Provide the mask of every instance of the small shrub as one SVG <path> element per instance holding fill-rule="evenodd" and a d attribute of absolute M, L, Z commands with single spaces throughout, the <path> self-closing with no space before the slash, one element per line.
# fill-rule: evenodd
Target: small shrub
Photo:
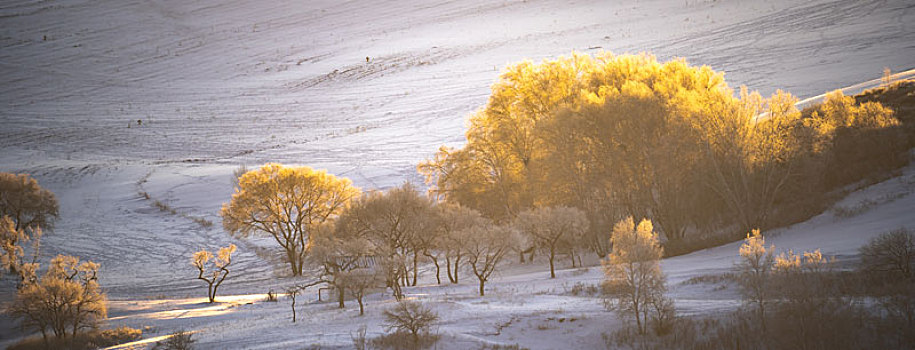
<path fill-rule="evenodd" d="M 502 345 L 504 344 L 483 344 L 483 345 L 480 350 L 529 350 L 528 348 L 522 347 L 518 344 Z"/>
<path fill-rule="evenodd" d="M 371 345 L 373 349 L 386 349 L 409 350 L 415 350 L 431 348 L 440 340 L 441 336 L 437 334 L 425 333 L 415 336 L 406 332 L 395 332 L 371 339 Z"/>
<path fill-rule="evenodd" d="M 392 308 L 384 311 L 385 325 L 388 331 L 392 330 L 409 333 L 415 336 L 421 333 L 428 332 L 433 325 L 438 322 L 439 318 L 438 314 L 431 309 L 418 302 L 406 301 L 402 301 Z"/>
<path fill-rule="evenodd" d="M 867 245 L 863 246 L 859 249 L 861 256 L 861 268 L 866 271 L 899 275 L 905 278 L 912 278 L 915 267 L 915 235 L 907 229 L 903 228 L 885 233 L 871 240 Z"/>
<path fill-rule="evenodd" d="M 74 337 L 64 339 L 54 338 L 50 338 L 47 345 L 41 337 L 30 337 L 8 347 L 7 349 L 19 350 L 44 349 L 69 349 L 73 350 L 84 349 L 92 349 L 103 348 L 126 343 L 138 340 L 142 335 L 142 330 L 126 327 L 119 327 L 114 329 L 98 331 L 97 330 L 83 333 L 79 333 Z"/>
<path fill-rule="evenodd" d="M 366 326 L 364 325 L 357 330 L 355 334 L 352 333 L 350 334 L 353 344 L 355 350 L 365 350 L 367 345 L 366 332 Z"/>
<path fill-rule="evenodd" d="M 410 336 L 413 346 L 418 349 L 425 348 L 424 344 L 429 341 L 433 341 L 429 345 L 433 344 L 438 340 L 438 336 L 430 334 L 431 327 L 439 321 L 439 316 L 431 309 L 418 302 L 406 301 L 402 301 L 392 308 L 384 311 L 384 322 L 387 332 L 395 331 L 387 341 L 394 341 L 399 339 L 398 333 Z"/>
<path fill-rule="evenodd" d="M 265 299 L 265 302 L 277 302 L 277 293 L 273 290 L 272 289 L 268 291 L 268 292 Z"/>
<path fill-rule="evenodd" d="M 582 282 L 578 282 L 573 285 L 569 291 L 570 295 L 577 296 L 583 295 L 588 296 L 595 296 L 600 294 L 600 289 L 597 285 L 591 284 L 586 284 Z"/>
<path fill-rule="evenodd" d="M 179 330 L 179 331 L 172 333 L 165 341 L 157 342 L 153 349 L 158 350 L 189 350 L 194 348 L 193 345 L 196 341 L 193 337 L 193 332 L 183 331 L 185 330 Z"/>

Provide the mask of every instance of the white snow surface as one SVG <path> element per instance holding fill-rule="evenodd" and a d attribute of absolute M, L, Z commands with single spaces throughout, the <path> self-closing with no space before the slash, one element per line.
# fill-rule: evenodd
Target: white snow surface
<path fill-rule="evenodd" d="M 269 241 L 252 243 L 231 238 L 221 227 L 218 209 L 231 198 L 231 172 L 239 165 L 257 166 L 270 161 L 324 168 L 366 189 L 391 187 L 404 181 L 421 182 L 414 166 L 442 145 L 461 146 L 467 114 L 485 105 L 489 88 L 505 65 L 525 59 L 539 60 L 577 52 L 653 53 L 663 60 L 679 57 L 726 72 L 731 86 L 744 84 L 767 95 L 781 88 L 803 98 L 879 77 L 885 66 L 896 72 L 915 68 L 915 5 L 910 1 L 699 1 L 399 1 L 168 1 L 10 0 L 0 4 L 0 171 L 29 173 L 59 197 L 62 213 L 54 231 L 44 236 L 43 261 L 61 252 L 102 263 L 101 280 L 111 299 L 112 324 L 159 327 L 159 335 L 181 328 L 197 330 L 203 348 L 299 348 L 313 343 L 348 347 L 349 333 L 365 322 L 371 335 L 381 333 L 380 310 L 391 304 L 390 296 L 372 295 L 366 317 L 354 319 L 352 306 L 341 311 L 328 304 L 311 304 L 302 312 L 305 322 L 288 325 L 288 302 L 262 303 L 259 294 L 291 283 L 255 253 L 256 246 L 269 246 Z M 562 271 L 555 281 L 526 266 L 506 269 L 485 298 L 474 297 L 474 285 L 435 287 L 427 274 L 424 286 L 407 290 L 411 296 L 428 300 L 442 313 L 441 330 L 459 349 L 483 342 L 519 343 L 532 348 L 588 348 L 601 345 L 600 332 L 620 321 L 594 298 L 570 296 L 563 292 L 577 282 L 597 283 L 601 269 Z M 828 214 L 771 234 L 770 243 L 797 250 L 821 248 L 827 253 L 850 257 L 872 235 L 913 222 L 912 169 L 902 176 L 851 195 L 846 206 L 870 197 L 882 203 L 854 218 L 837 219 Z M 727 271 L 736 257 L 736 243 L 664 261 L 679 305 L 685 312 L 710 312 L 735 306 L 734 292 L 711 293 L 702 286 L 678 284 L 697 274 Z M 197 298 L 202 290 L 188 262 L 193 250 L 239 244 L 234 271 L 220 291 L 239 299 L 220 298 L 224 309 L 211 310 Z M 19 331 L 0 327 L 0 345 L 22 335 Z M 6 279 L 0 288 L 0 300 L 11 300 L 11 287 Z M 160 211 L 152 202 L 167 203 L 177 214 Z M 210 228 L 198 224 L 194 219 L 212 221 Z M 498 336 L 494 329 L 511 321 Z"/>

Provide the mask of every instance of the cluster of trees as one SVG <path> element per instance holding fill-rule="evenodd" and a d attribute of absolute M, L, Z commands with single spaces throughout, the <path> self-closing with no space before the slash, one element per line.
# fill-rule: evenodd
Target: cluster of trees
<path fill-rule="evenodd" d="M 45 275 L 39 275 L 39 251 L 43 228 L 51 228 L 58 215 L 58 202 L 53 193 L 40 187 L 36 180 L 25 174 L 0 173 L 0 276 L 9 274 L 18 278 L 16 298 L 11 307 L 6 312 L 15 319 L 19 319 L 24 329 L 32 328 L 41 332 L 46 347 L 51 345 L 50 335 L 54 336 L 56 341 L 65 343 L 76 338 L 80 331 L 95 328 L 99 321 L 107 317 L 107 298 L 98 285 L 98 273 L 99 265 L 90 261 L 81 261 L 78 257 L 59 255 L 51 260 Z"/>
<path fill-rule="evenodd" d="M 307 285 L 326 284 L 332 286 L 342 308 L 348 292 L 362 306 L 365 291 L 380 287 L 390 288 L 397 299 L 403 298 L 402 287 L 418 284 L 422 262 L 432 262 L 437 283 L 442 283 L 443 269 L 450 283 L 459 283 L 462 272 L 470 272 L 478 279 L 480 295 L 485 294 L 485 284 L 497 269 L 499 263 L 509 252 L 531 253 L 538 248 L 549 257 L 551 276 L 555 278 L 555 259 L 562 255 L 570 256 L 573 264 L 584 248 L 589 224 L 585 213 L 578 209 L 561 206 L 532 209 L 521 213 L 515 220 L 499 224 L 476 211 L 460 205 L 436 201 L 407 184 L 390 190 L 362 193 L 347 180 L 305 167 L 287 167 L 275 163 L 241 174 L 234 197 L 222 209 L 226 229 L 242 238 L 254 233 L 271 236 L 284 251 L 293 275 L 305 274 L 317 278 Z M 203 273 L 204 258 L 199 264 L 194 265 Z"/>
<path fill-rule="evenodd" d="M 745 344 L 771 348 L 905 348 L 915 344 L 915 280 L 910 272 L 915 264 L 915 236 L 904 228 L 880 235 L 861 248 L 861 258 L 857 271 L 838 271 L 834 269 L 835 259 L 826 259 L 819 250 L 796 253 L 790 250 L 775 254 L 775 246 L 766 246 L 764 237 L 757 230 L 748 236 L 740 249 L 740 260 L 737 266 L 737 281 L 749 315 L 744 321 L 759 327 L 757 333 L 740 331 L 746 337 Z"/>
<path fill-rule="evenodd" d="M 441 147 L 433 159 L 424 162 L 417 167 L 441 198 L 473 209 L 496 222 L 509 222 L 526 210 L 552 206 L 566 206 L 581 209 L 590 223 L 584 237 L 589 249 L 602 258 L 611 252 L 606 235 L 612 224 L 627 216 L 650 218 L 669 241 L 680 241 L 691 232 L 731 231 L 742 232 L 775 224 L 781 215 L 789 217 L 798 210 L 776 210 L 807 197 L 819 198 L 825 187 L 843 184 L 903 163 L 907 142 L 891 110 L 875 102 L 858 103 L 838 92 L 829 95 L 822 105 L 802 113 L 795 108 L 796 98 L 780 90 L 767 99 L 742 87 L 737 95 L 723 80 L 723 74 L 704 66 L 694 67 L 679 59 L 662 63 L 649 55 L 575 54 L 536 64 L 527 61 L 509 67 L 494 85 L 487 106 L 471 115 L 466 145 L 457 149 Z"/>

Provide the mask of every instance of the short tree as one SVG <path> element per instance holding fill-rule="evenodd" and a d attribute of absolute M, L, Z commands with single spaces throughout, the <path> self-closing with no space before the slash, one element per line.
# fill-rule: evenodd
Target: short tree
<path fill-rule="evenodd" d="M 771 289 L 769 285 L 771 278 L 770 274 L 775 265 L 774 246 L 765 247 L 765 239 L 758 230 L 754 230 L 746 237 L 744 244 L 739 248 L 740 259 L 737 265 L 740 289 L 741 293 L 750 304 L 754 304 L 762 326 L 765 328 L 765 318 L 766 306 L 770 298 Z"/>
<path fill-rule="evenodd" d="M 902 277 L 907 278 L 913 278 L 915 271 L 915 234 L 904 228 L 900 228 L 889 232 L 884 233 L 870 240 L 869 243 L 863 246 L 859 250 L 861 257 L 861 266 L 864 270 L 873 272 L 897 274 Z"/>
<path fill-rule="evenodd" d="M 647 329 L 647 318 L 650 312 L 650 306 L 655 304 L 661 307 L 666 289 L 666 282 L 659 263 L 663 253 L 658 240 L 658 236 L 649 220 L 643 220 L 636 227 L 632 218 L 628 217 L 615 225 L 612 232 L 611 241 L 612 251 L 603 262 L 605 274 L 604 289 L 611 301 L 616 301 L 609 303 L 623 313 L 631 316 L 635 319 L 638 332 L 643 335 Z"/>
<path fill-rule="evenodd" d="M 361 268 L 367 268 L 367 263 L 374 260 L 376 253 L 375 247 L 371 241 L 365 237 L 364 232 L 355 229 L 351 226 L 341 223 L 339 225 L 329 224 L 322 225 L 313 231 L 312 242 L 308 259 L 311 264 L 318 267 L 318 282 L 330 285 L 336 290 L 339 308 L 345 308 L 345 294 L 349 287 L 348 282 L 358 282 L 348 278 L 347 273 L 353 270 Z"/>
<path fill-rule="evenodd" d="M 78 257 L 59 255 L 52 260 L 49 268 L 45 275 L 33 282 L 25 284 L 18 290 L 15 301 L 9 311 L 12 316 L 21 320 L 23 328 L 33 328 L 39 330 L 44 338 L 45 344 L 49 344 L 49 329 L 58 340 L 73 337 L 82 329 L 95 327 L 99 321 L 107 317 L 107 298 L 101 291 L 97 281 L 99 265 L 90 261 L 80 262 Z"/>
<path fill-rule="evenodd" d="M 349 294 L 356 300 L 359 305 L 359 312 L 360 316 L 364 315 L 364 296 L 371 290 L 379 286 L 383 286 L 384 278 L 383 274 L 373 268 L 360 268 L 347 271 L 342 273 L 340 278 L 341 284 L 345 286 Z"/>
<path fill-rule="evenodd" d="M 295 307 L 296 301 L 296 297 L 301 293 L 301 289 L 297 287 L 293 286 L 286 289 L 285 293 L 291 301 L 292 321 L 294 324 L 296 321 L 296 311 Z"/>
<path fill-rule="evenodd" d="M 288 167 L 278 164 L 267 164 L 259 169 L 246 172 L 239 179 L 239 183 L 231 201 L 223 206 L 221 213 L 225 229 L 234 234 L 244 237 L 254 233 L 261 233 L 272 237 L 284 250 L 286 259 L 294 276 L 301 275 L 310 243 L 310 230 L 337 214 L 352 199 L 359 195 L 360 190 L 352 186 L 351 181 L 345 178 L 338 178 L 323 171 L 317 171 L 307 167 Z"/>
<path fill-rule="evenodd" d="M 219 249 L 216 256 L 206 250 L 202 250 L 194 253 L 190 263 L 199 271 L 197 279 L 202 280 L 208 284 L 208 298 L 210 303 L 214 302 L 218 288 L 225 279 L 229 273 L 229 265 L 232 263 L 231 256 L 235 251 L 237 247 L 233 244 Z"/>
<path fill-rule="evenodd" d="M 26 230 L 41 227 L 48 229 L 52 227 L 54 220 L 58 217 L 59 207 L 56 197 L 52 192 L 39 186 L 38 181 L 25 174 L 0 173 L 0 217 L 8 216 L 14 221 L 16 230 Z"/>
<path fill-rule="evenodd" d="M 555 258 L 561 243 L 574 241 L 574 237 L 580 236 L 589 229 L 588 219 L 580 209 L 560 206 L 558 207 L 544 207 L 522 212 L 518 217 L 515 225 L 525 233 L 532 237 L 536 245 L 548 251 L 551 278 L 555 278 Z"/>
<path fill-rule="evenodd" d="M 406 301 L 400 301 L 394 307 L 383 312 L 384 318 L 384 323 L 387 331 L 393 330 L 410 334 L 413 337 L 414 343 L 418 343 L 419 335 L 424 332 L 428 332 L 433 325 L 439 321 L 439 316 L 431 309 L 418 302 Z"/>
<path fill-rule="evenodd" d="M 464 248 L 464 254 L 467 258 L 467 263 L 470 267 L 474 275 L 478 278 L 480 297 L 485 295 L 484 289 L 485 284 L 496 270 L 499 263 L 510 249 L 515 239 L 516 234 L 511 227 L 489 224 L 487 225 L 476 225 L 468 228 L 459 234 L 468 235 Z"/>

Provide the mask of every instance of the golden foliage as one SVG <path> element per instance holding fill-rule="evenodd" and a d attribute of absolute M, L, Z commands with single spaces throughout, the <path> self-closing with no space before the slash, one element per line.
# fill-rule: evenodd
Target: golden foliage
<path fill-rule="evenodd" d="M 225 230 L 243 237 L 256 233 L 265 234 L 273 238 L 286 252 L 286 260 L 290 265 L 293 275 L 301 275 L 305 256 L 310 246 L 310 230 L 340 212 L 350 200 L 359 196 L 360 190 L 352 185 L 349 179 L 336 177 L 323 170 L 314 170 L 308 167 L 289 167 L 278 164 L 270 163 L 256 170 L 248 171 L 239 178 L 239 184 L 231 201 L 223 206 L 221 213 Z"/>
<path fill-rule="evenodd" d="M 98 285 L 98 275 L 99 264 L 89 261 L 80 261 L 78 257 L 59 255 L 51 261 L 48 271 L 38 280 L 26 283 L 17 291 L 16 300 L 10 310 L 13 317 L 21 319 L 24 326 L 38 329 L 47 341 L 49 328 L 57 338 L 75 337 L 80 330 L 95 327 L 99 321 L 107 317 L 107 298 Z"/>

